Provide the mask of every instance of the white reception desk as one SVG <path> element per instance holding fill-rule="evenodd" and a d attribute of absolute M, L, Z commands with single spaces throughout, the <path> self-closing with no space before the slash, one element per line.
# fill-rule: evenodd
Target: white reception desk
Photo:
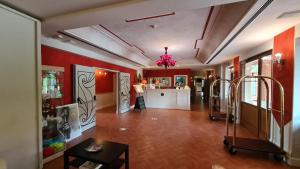
<path fill-rule="evenodd" d="M 183 89 L 179 90 L 175 89 L 146 89 L 142 95 L 144 96 L 145 103 L 147 108 L 156 108 L 173 109 L 190 110 L 190 89 Z"/>

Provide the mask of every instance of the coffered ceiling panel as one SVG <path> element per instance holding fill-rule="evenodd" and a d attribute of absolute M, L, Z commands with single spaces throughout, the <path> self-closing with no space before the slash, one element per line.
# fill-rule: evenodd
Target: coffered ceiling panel
<path fill-rule="evenodd" d="M 176 11 L 174 15 L 174 13 L 162 14 L 158 14 L 154 16 L 163 16 L 151 18 L 151 16 L 140 16 L 140 18 L 148 18 L 146 19 L 136 20 L 132 22 L 127 22 L 125 21 L 117 23 L 108 23 L 101 25 L 129 43 L 137 46 L 143 50 L 147 56 L 148 56 L 153 60 L 157 59 L 160 55 L 164 53 L 164 47 L 166 46 L 169 48 L 168 53 L 172 54 L 176 60 L 180 60 L 191 59 L 195 57 L 198 50 L 194 49 L 196 39 L 200 38 L 204 29 L 207 18 L 208 18 L 210 7 L 205 8 L 182 11 Z M 127 18 L 130 19 L 137 19 L 135 18 Z M 194 62 L 195 60 L 191 61 Z"/>

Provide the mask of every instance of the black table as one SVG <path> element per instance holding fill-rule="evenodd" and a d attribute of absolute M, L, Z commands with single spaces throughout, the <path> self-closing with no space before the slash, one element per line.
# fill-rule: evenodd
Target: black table
<path fill-rule="evenodd" d="M 89 161 L 96 163 L 98 163 L 104 165 L 100 168 L 103 169 L 119 169 L 125 162 L 125 169 L 129 169 L 129 146 L 126 144 L 114 143 L 116 142 L 103 141 L 101 144 L 103 145 L 102 149 L 98 152 L 89 152 L 85 150 L 85 148 L 92 144 L 95 140 L 92 138 L 90 138 L 69 149 L 64 152 L 64 169 L 69 169 L 69 165 L 74 167 L 79 168 L 84 162 Z M 125 159 L 121 159 L 120 157 L 124 152 L 125 154 Z M 75 159 L 71 161 L 69 161 L 69 157 L 75 157 Z"/>

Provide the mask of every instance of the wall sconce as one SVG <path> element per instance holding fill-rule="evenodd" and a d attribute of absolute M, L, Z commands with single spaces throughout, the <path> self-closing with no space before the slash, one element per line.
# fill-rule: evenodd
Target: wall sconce
<path fill-rule="evenodd" d="M 284 59 L 283 61 L 282 56 L 283 54 L 279 52 L 275 54 L 275 60 L 273 60 L 273 63 L 282 64 L 284 63 Z"/>
<path fill-rule="evenodd" d="M 144 79 L 140 82 L 144 85 L 147 84 L 147 80 Z"/>

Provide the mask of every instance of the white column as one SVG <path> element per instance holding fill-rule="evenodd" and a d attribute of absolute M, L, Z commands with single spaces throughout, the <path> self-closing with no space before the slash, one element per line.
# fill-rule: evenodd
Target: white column
<path fill-rule="evenodd" d="M 300 90 L 299 86 L 300 82 L 300 25 L 296 26 L 295 40 L 295 44 L 294 63 L 294 79 L 293 100 L 293 109 L 292 118 L 291 137 L 291 152 L 289 160 L 289 164 L 296 166 L 300 166 L 300 103 L 299 105 L 300 99 L 300 94 L 299 96 Z"/>

